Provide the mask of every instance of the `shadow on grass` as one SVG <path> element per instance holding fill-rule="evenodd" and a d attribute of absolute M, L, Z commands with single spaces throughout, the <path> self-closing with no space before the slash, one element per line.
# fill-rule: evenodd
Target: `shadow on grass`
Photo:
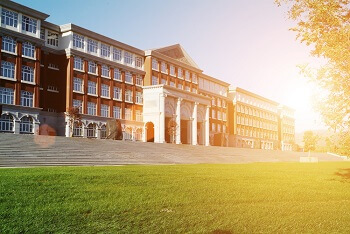
<path fill-rule="evenodd" d="M 349 180 L 350 183 L 350 168 L 346 168 L 348 169 L 339 169 L 338 172 L 335 173 L 335 175 L 340 177 L 345 180 Z"/>

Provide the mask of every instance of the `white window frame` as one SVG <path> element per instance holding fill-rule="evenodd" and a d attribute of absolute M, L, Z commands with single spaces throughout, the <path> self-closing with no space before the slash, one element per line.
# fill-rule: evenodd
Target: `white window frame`
<path fill-rule="evenodd" d="M 113 98 L 116 100 L 122 100 L 122 89 L 118 87 L 114 87 L 114 94 Z"/>
<path fill-rule="evenodd" d="M 56 32 L 55 32 L 48 30 L 47 43 L 49 45 L 56 47 L 58 47 L 59 44 L 58 43 L 59 41 L 58 40 L 59 34 Z"/>
<path fill-rule="evenodd" d="M 82 114 L 83 106 L 83 102 L 81 100 L 73 99 L 73 104 L 72 102 L 73 106 L 73 107 L 78 108 L 80 114 Z"/>
<path fill-rule="evenodd" d="M 9 104 L 13 105 L 14 103 L 14 89 L 10 88 L 0 87 L 0 103 L 3 104 Z"/>
<path fill-rule="evenodd" d="M 120 69 L 116 68 L 114 68 L 114 78 L 113 79 L 118 81 L 122 81 L 121 74 L 121 73 Z"/>
<path fill-rule="evenodd" d="M 142 92 L 136 91 L 136 103 L 139 104 L 143 104 L 143 96 Z"/>
<path fill-rule="evenodd" d="M 105 84 L 101 84 L 101 97 L 104 97 L 109 98 L 110 96 L 110 86 Z"/>
<path fill-rule="evenodd" d="M 15 64 L 7 61 L 2 60 L 1 63 L 1 76 L 9 79 L 13 79 L 14 81 L 15 77 Z"/>
<path fill-rule="evenodd" d="M 83 80 L 79 78 L 75 77 L 73 79 L 73 91 L 83 93 Z"/>
<path fill-rule="evenodd" d="M 21 105 L 24 106 L 29 107 L 33 107 L 34 94 L 32 92 L 21 90 Z"/>
<path fill-rule="evenodd" d="M 25 82 L 34 83 L 34 68 L 29 66 L 22 65 L 22 69 L 21 80 Z"/>
<path fill-rule="evenodd" d="M 109 117 L 109 106 L 104 104 L 101 104 L 101 116 L 104 117 Z"/>
<path fill-rule="evenodd" d="M 122 50 L 115 48 L 113 48 L 113 60 L 115 61 L 119 61 L 120 63 L 122 56 Z"/>
<path fill-rule="evenodd" d="M 88 102 L 87 105 L 88 103 L 87 108 L 87 113 L 88 115 L 92 115 L 96 116 L 97 115 L 96 106 L 97 106 L 96 103 L 92 102 Z"/>
<path fill-rule="evenodd" d="M 20 125 L 20 133 L 28 134 L 29 132 L 29 134 L 33 133 L 34 128 L 33 123 L 33 118 L 28 116 L 24 116 L 21 118 Z"/>
<path fill-rule="evenodd" d="M 18 24 L 18 13 L 4 8 L 2 8 L 1 19 L 1 23 L 8 26 L 15 28 L 17 28 Z"/>
<path fill-rule="evenodd" d="M 31 33 L 36 34 L 37 28 L 37 20 L 33 18 L 23 15 L 22 16 L 22 31 L 25 31 Z"/>
<path fill-rule="evenodd" d="M 88 38 L 87 41 L 87 51 L 90 53 L 97 54 L 98 47 L 98 43 L 97 41 L 90 38 Z"/>
<path fill-rule="evenodd" d="M 31 43 L 26 41 L 22 43 L 22 56 L 30 58 L 34 58 L 35 56 L 35 46 Z"/>
<path fill-rule="evenodd" d="M 133 54 L 127 51 L 124 51 L 124 64 L 131 65 L 133 64 Z"/>
<path fill-rule="evenodd" d="M 127 71 L 125 73 L 125 83 L 133 84 L 133 78 L 132 73 L 131 73 Z"/>
<path fill-rule="evenodd" d="M 75 56 L 74 59 L 74 69 L 81 71 L 85 70 L 84 69 L 84 63 L 82 58 L 78 57 Z"/>
<path fill-rule="evenodd" d="M 6 114 L 2 114 L 0 117 L 0 132 L 14 132 L 14 119 L 12 115 Z"/>
<path fill-rule="evenodd" d="M 106 44 L 101 43 L 101 47 L 100 52 L 101 57 L 105 57 L 109 58 L 110 56 L 110 46 Z"/>
<path fill-rule="evenodd" d="M 133 101 L 133 94 L 132 90 L 125 90 L 125 102 L 129 102 L 132 103 Z"/>
<path fill-rule="evenodd" d="M 84 49 L 84 36 L 74 33 L 73 34 L 73 47 L 80 49 Z"/>
<path fill-rule="evenodd" d="M 158 71 L 159 69 L 158 61 L 154 58 L 152 58 L 152 70 L 154 70 Z"/>
<path fill-rule="evenodd" d="M 130 108 L 125 108 L 125 120 L 132 120 L 132 109 Z"/>
<path fill-rule="evenodd" d="M 97 73 L 97 66 L 95 62 L 93 61 L 89 61 L 88 64 L 88 73 L 96 75 Z"/>
<path fill-rule="evenodd" d="M 158 85 L 158 77 L 154 76 L 152 76 L 152 82 L 151 80 L 152 83 L 150 84 L 154 85 Z"/>
<path fill-rule="evenodd" d="M 121 108 L 117 106 L 113 106 L 113 117 L 116 119 L 121 119 L 122 115 L 121 114 Z"/>
<path fill-rule="evenodd" d="M 8 52 L 14 54 L 16 54 L 16 42 L 12 37 L 8 36 L 4 36 L 3 38 L 2 36 L 2 51 Z"/>
<path fill-rule="evenodd" d="M 109 78 L 110 76 L 110 70 L 108 66 L 106 65 L 102 65 L 101 68 L 101 76 Z"/>
<path fill-rule="evenodd" d="M 88 83 L 88 94 L 93 95 L 97 95 L 97 83 L 93 81 L 89 80 Z"/>

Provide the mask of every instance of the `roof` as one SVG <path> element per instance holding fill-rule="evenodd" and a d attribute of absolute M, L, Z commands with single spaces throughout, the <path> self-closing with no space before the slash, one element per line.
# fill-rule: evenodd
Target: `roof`
<path fill-rule="evenodd" d="M 232 85 L 229 89 L 229 92 L 237 92 L 244 93 L 246 94 L 262 100 L 268 102 L 277 106 L 279 105 L 279 103 L 275 101 L 269 99 L 254 93 L 247 90 L 243 89 L 239 87 L 232 87 Z"/>
<path fill-rule="evenodd" d="M 99 40 L 112 45 L 129 51 L 143 56 L 146 55 L 144 51 L 126 44 L 113 39 L 97 33 L 87 29 L 81 27 L 71 23 L 68 24 L 60 25 L 60 28 L 62 33 L 70 31 L 72 31 L 94 39 Z"/>
<path fill-rule="evenodd" d="M 154 49 L 152 50 L 162 54 L 172 58 L 186 64 L 196 68 L 199 69 L 200 69 L 196 63 L 194 61 L 179 43 L 174 45 L 168 46 L 156 49 Z"/>
<path fill-rule="evenodd" d="M 49 17 L 49 15 L 31 8 L 25 6 L 12 1 L 6 0 L 1 0 L 0 5 L 4 6 L 4 7 L 15 11 L 19 11 L 24 14 L 38 19 L 44 20 Z"/>

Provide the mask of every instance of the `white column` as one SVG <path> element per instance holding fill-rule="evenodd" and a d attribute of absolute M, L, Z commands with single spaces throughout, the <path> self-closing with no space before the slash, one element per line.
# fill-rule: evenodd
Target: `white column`
<path fill-rule="evenodd" d="M 20 132 L 20 120 L 15 120 L 14 123 L 14 132 L 15 134 L 19 134 Z"/>
<path fill-rule="evenodd" d="M 136 141 L 136 129 L 134 128 L 132 128 L 132 141 Z"/>
<path fill-rule="evenodd" d="M 176 144 L 181 144 L 181 104 L 182 98 L 178 98 L 176 108 L 176 135 L 175 133 L 176 137 Z"/>
<path fill-rule="evenodd" d="M 146 125 L 144 125 L 142 135 L 142 141 L 145 142 L 147 141 L 147 129 Z"/>
<path fill-rule="evenodd" d="M 197 110 L 198 104 L 196 101 L 194 104 L 192 116 L 193 120 L 192 121 L 192 145 L 196 145 L 198 144 L 197 141 Z"/>
<path fill-rule="evenodd" d="M 158 127 L 159 142 L 157 143 L 165 143 L 165 99 L 166 95 L 164 94 L 160 94 L 159 103 L 159 129 Z"/>
<path fill-rule="evenodd" d="M 41 26 L 41 20 L 37 20 L 37 28 L 36 37 L 39 38 L 40 38 Z"/>
<path fill-rule="evenodd" d="M 208 105 L 206 109 L 205 124 L 205 146 L 209 146 L 210 145 L 209 136 L 210 132 L 209 134 L 209 114 L 210 108 Z"/>
<path fill-rule="evenodd" d="M 97 131 L 96 134 L 97 132 L 96 137 L 97 139 L 101 139 L 101 128 L 99 127 L 97 127 Z"/>

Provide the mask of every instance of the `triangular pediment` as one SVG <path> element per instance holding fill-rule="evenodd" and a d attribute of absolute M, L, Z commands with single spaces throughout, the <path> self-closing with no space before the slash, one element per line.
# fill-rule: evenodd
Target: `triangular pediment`
<path fill-rule="evenodd" d="M 153 50 L 155 51 L 162 54 L 172 58 L 186 64 L 196 68 L 199 69 L 200 69 L 198 66 L 183 48 L 180 44 L 176 44 L 169 46 L 160 48 Z"/>

